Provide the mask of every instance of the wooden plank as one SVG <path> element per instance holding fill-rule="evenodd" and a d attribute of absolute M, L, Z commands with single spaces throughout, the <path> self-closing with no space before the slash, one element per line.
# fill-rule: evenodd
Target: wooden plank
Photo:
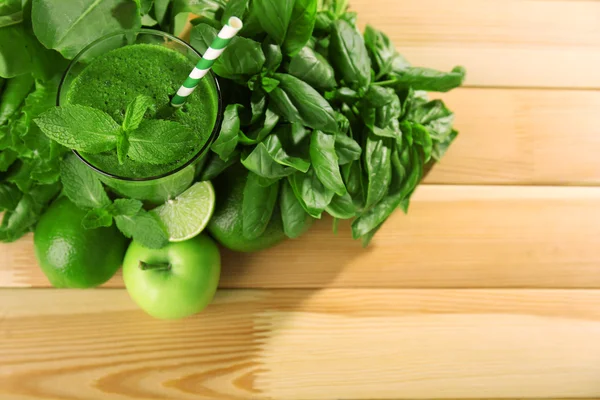
<path fill-rule="evenodd" d="M 251 254 L 223 252 L 222 288 L 256 288 L 389 287 L 398 288 L 469 287 L 600 288 L 600 253 L 597 242 L 600 235 L 600 188 L 504 187 L 469 186 L 424 186 L 418 190 L 408 216 L 397 211 L 378 234 L 369 248 L 363 249 L 360 243 L 351 239 L 348 225 L 343 223 L 337 236 L 331 233 L 331 220 L 319 221 L 307 235 L 263 252 Z M 47 281 L 35 264 L 30 237 L 16 243 L 0 245 L 0 287 L 48 287 Z M 122 280 L 118 275 L 107 286 L 122 287 Z"/>
<path fill-rule="evenodd" d="M 473 86 L 600 88 L 600 22 L 600 1 L 543 0 L 351 0 L 351 8 L 358 12 L 360 24 L 368 23 L 387 33 L 400 50 L 413 64 L 447 70 L 456 65 L 464 65 L 468 71 L 467 84 Z"/>
<path fill-rule="evenodd" d="M 600 184 L 600 160 L 598 156 L 600 145 L 600 91 L 466 89 L 462 89 L 441 96 L 456 115 L 456 126 L 460 134 L 440 164 L 436 166 L 427 178 L 427 183 L 496 184 L 595 185 Z"/>
<path fill-rule="evenodd" d="M 0 397 L 8 399 L 131 399 L 136 398 L 191 399 L 409 399 L 584 397 L 600 397 L 600 341 L 600 291 L 499 290 L 372 290 L 366 289 L 220 291 L 214 304 L 201 314 L 182 321 L 158 321 L 144 315 L 129 299 L 125 291 L 26 290 L 0 289 Z"/>

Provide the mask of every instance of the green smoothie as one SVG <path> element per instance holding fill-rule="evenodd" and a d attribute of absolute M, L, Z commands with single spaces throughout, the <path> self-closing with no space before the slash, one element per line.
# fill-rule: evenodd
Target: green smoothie
<path fill-rule="evenodd" d="M 67 102 L 97 108 L 109 114 L 120 124 L 123 120 L 127 106 L 137 95 L 147 95 L 155 100 L 155 111 L 147 111 L 146 118 L 157 118 L 155 112 L 169 107 L 170 100 L 195 65 L 181 53 L 163 46 L 148 44 L 135 44 L 116 49 L 94 59 L 73 81 L 67 95 Z M 203 79 L 193 94 L 189 96 L 186 104 L 165 118 L 187 125 L 197 136 L 196 146 L 193 150 L 166 164 L 159 165 L 137 162 L 127 159 L 123 164 L 119 164 L 115 150 L 98 154 L 81 154 L 88 162 L 106 173 L 124 178 L 142 179 L 165 175 L 189 162 L 209 139 L 216 123 L 218 111 L 218 93 L 213 79 Z"/>

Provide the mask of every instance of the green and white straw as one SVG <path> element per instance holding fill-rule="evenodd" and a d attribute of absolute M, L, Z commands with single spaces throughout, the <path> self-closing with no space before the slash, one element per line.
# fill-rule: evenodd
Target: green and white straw
<path fill-rule="evenodd" d="M 236 36 L 243 26 L 242 21 L 236 17 L 231 17 L 226 25 L 220 31 L 196 66 L 171 100 L 172 107 L 180 107 L 186 102 L 187 98 L 195 89 L 202 78 L 209 72 L 217 58 L 221 55 L 228 45 L 232 38 Z"/>

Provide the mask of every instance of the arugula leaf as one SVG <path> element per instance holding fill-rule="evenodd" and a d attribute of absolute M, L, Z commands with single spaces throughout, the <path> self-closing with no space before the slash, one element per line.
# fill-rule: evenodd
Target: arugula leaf
<path fill-rule="evenodd" d="M 259 22 L 262 27 L 277 44 L 282 45 L 284 42 L 292 16 L 295 0 L 253 0 L 253 5 L 256 9 Z"/>
<path fill-rule="evenodd" d="M 281 182 L 280 201 L 280 207 L 283 225 L 283 229 L 286 236 L 293 239 L 303 235 L 306 224 L 306 220 L 311 217 L 306 212 L 294 193 L 292 188 L 287 180 Z"/>
<path fill-rule="evenodd" d="M 138 6 L 134 0 L 83 0 L 76 2 L 66 2 L 62 0 L 32 0 L 32 17 L 33 29 L 37 38 L 46 48 L 58 50 L 64 57 L 71 59 L 81 50 L 92 41 L 100 37 L 125 30 L 133 30 L 141 28 L 141 19 Z"/>
<path fill-rule="evenodd" d="M 0 125 L 4 124 L 19 108 L 30 91 L 33 87 L 34 82 L 33 77 L 29 74 L 24 74 L 8 80 L 0 98 Z"/>
<path fill-rule="evenodd" d="M 279 185 L 275 184 L 265 187 L 260 184 L 258 175 L 250 172 L 244 188 L 242 205 L 243 233 L 244 238 L 251 240 L 257 238 L 263 234 L 271 218 L 278 197 Z"/>
<path fill-rule="evenodd" d="M 369 86 L 371 82 L 371 62 L 362 36 L 354 26 L 341 19 L 336 21 L 331 36 L 331 42 L 329 48 L 329 57 L 332 62 L 341 76 L 346 85 L 354 89 L 364 88 Z"/>
<path fill-rule="evenodd" d="M 93 154 L 107 151 L 113 149 L 116 145 L 117 134 L 120 128 L 118 124 L 106 113 L 90 107 L 79 105 L 67 105 L 53 108 L 43 113 L 37 118 L 34 121 L 41 130 L 51 139 L 69 148 L 79 151 Z"/>
<path fill-rule="evenodd" d="M 415 90 L 420 90 L 440 92 L 446 92 L 457 87 L 461 86 L 465 79 L 466 71 L 464 67 L 458 66 L 447 73 L 427 68 L 415 67 L 407 67 L 399 69 L 394 69 L 390 74 L 394 88 L 397 90 L 411 87 Z"/>
<path fill-rule="evenodd" d="M 338 159 L 338 165 L 345 165 L 351 162 L 359 159 L 362 153 L 362 150 L 359 144 L 353 139 L 341 133 L 337 133 L 335 139 L 335 149 Z"/>
<path fill-rule="evenodd" d="M 186 154 L 193 150 L 195 137 L 189 128 L 177 122 L 164 120 L 143 120 L 138 128 L 129 134 L 129 150 L 127 154 L 132 160 L 142 162 L 153 164 L 164 164 L 176 159 L 182 154 Z"/>
<path fill-rule="evenodd" d="M 318 129 L 327 132 L 335 133 L 338 128 L 335 114 L 330 104 L 314 89 L 308 84 L 289 74 L 275 74 L 275 78 L 280 81 L 280 87 L 274 90 L 269 96 L 273 101 L 273 105 L 279 113 L 291 122 L 298 122 L 314 129 Z M 283 92 L 283 96 L 278 92 Z"/>
<path fill-rule="evenodd" d="M 119 215 L 114 218 L 118 228 L 126 237 L 131 238 L 145 247 L 152 249 L 158 249 L 168 245 L 168 237 L 164 227 L 157 217 L 151 213 L 141 210 L 137 215 L 133 216 L 123 215 Z"/>
<path fill-rule="evenodd" d="M 106 208 L 95 208 L 88 211 L 82 220 L 82 226 L 87 230 L 94 229 L 102 227 L 108 227 L 112 226 L 113 221 L 113 217 L 110 213 Z"/>
<path fill-rule="evenodd" d="M 311 37 L 316 21 L 317 6 L 318 0 L 295 0 L 287 33 L 283 46 L 287 55 L 294 57 L 306 44 Z"/>
<path fill-rule="evenodd" d="M 238 134 L 240 131 L 240 123 L 239 110 L 243 107 L 239 104 L 229 104 L 225 111 L 219 135 L 211 147 L 212 151 L 218 154 L 223 161 L 229 158 L 229 157 L 235 149 L 238 143 Z"/>
<path fill-rule="evenodd" d="M 299 51 L 290 61 L 288 69 L 288 73 L 294 76 L 316 88 L 324 91 L 333 89 L 336 85 L 335 74 L 333 69 L 325 57 L 314 51 L 311 47 L 306 46 Z"/>
<path fill-rule="evenodd" d="M 213 65 L 213 69 L 216 74 L 221 77 L 234 80 L 239 79 L 243 80 L 260 72 L 266 60 L 260 44 L 250 39 L 237 36 L 231 40 L 226 50 Z M 206 51 L 218 33 L 216 29 L 206 24 L 199 24 L 192 29 L 190 42 L 193 47 L 203 54 Z"/>
<path fill-rule="evenodd" d="M 328 213 L 335 218 L 342 219 L 350 219 L 355 217 L 356 213 L 356 208 L 349 193 L 347 193 L 342 196 L 334 196 L 330 204 L 326 208 L 327 213 Z"/>
<path fill-rule="evenodd" d="M 326 188 L 318 178 L 312 166 L 306 174 L 297 172 L 289 176 L 288 180 L 297 198 L 309 215 L 310 215 L 314 218 L 320 219 L 323 211 L 331 202 L 335 194 L 332 190 Z"/>
<path fill-rule="evenodd" d="M 100 181 L 94 172 L 73 154 L 71 154 L 64 159 L 61 164 L 61 180 L 64 192 L 67 196 L 74 204 L 83 209 L 96 208 L 101 208 L 110 204 L 110 201 Z"/>
<path fill-rule="evenodd" d="M 127 107 L 122 125 L 123 130 L 127 132 L 137 129 L 142 121 L 146 112 L 150 109 L 155 108 L 154 100 L 150 97 L 145 95 L 138 95 L 129 103 Z"/>
<path fill-rule="evenodd" d="M 312 136 L 310 146 L 310 156 L 313 168 L 316 174 L 323 185 L 333 191 L 340 196 L 344 196 L 347 192 L 339 168 L 337 155 L 335 149 L 335 136 L 333 135 L 324 133 L 318 130 L 314 130 Z"/>
<path fill-rule="evenodd" d="M 391 181 L 392 173 L 391 166 L 392 140 L 388 138 L 381 138 L 369 133 L 366 142 L 364 162 L 368 180 L 367 198 L 365 207 L 368 208 L 376 204 L 386 195 Z"/>

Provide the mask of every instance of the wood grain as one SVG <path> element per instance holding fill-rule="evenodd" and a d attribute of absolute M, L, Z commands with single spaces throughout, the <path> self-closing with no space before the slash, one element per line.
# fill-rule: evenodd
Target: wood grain
<path fill-rule="evenodd" d="M 447 70 L 458 64 L 466 66 L 468 73 L 466 84 L 474 86 L 600 88 L 600 22 L 600 1 L 544 0 L 351 0 L 351 7 L 358 13 L 361 24 L 370 24 L 387 33 L 398 48 L 413 64 Z"/>
<path fill-rule="evenodd" d="M 409 214 L 396 213 L 378 234 L 369 248 L 365 249 L 350 237 L 348 225 L 342 225 L 337 236 L 332 233 L 330 220 L 319 221 L 306 236 L 260 253 L 248 254 L 223 252 L 222 288 L 254 288 L 387 287 L 398 288 L 471 287 L 600 288 L 600 254 L 597 250 L 597 242 L 600 235 L 600 188 L 506 187 L 464 186 L 435 186 L 425 185 L 417 191 Z M 48 287 L 48 282 L 36 265 L 29 237 L 14 244 L 0 244 L 0 286 L 9 287 L 20 286 Z M 122 280 L 118 275 L 108 286 L 122 287 Z"/>
<path fill-rule="evenodd" d="M 179 399 L 409 399 L 583 397 L 600 397 L 600 342 L 600 291 L 496 290 L 341 290 L 220 291 L 214 304 L 201 314 L 182 321 L 167 322 L 151 319 L 138 310 L 123 290 L 87 291 L 63 290 L 18 290 L 0 289 L 0 397 L 4 399 Z"/>

